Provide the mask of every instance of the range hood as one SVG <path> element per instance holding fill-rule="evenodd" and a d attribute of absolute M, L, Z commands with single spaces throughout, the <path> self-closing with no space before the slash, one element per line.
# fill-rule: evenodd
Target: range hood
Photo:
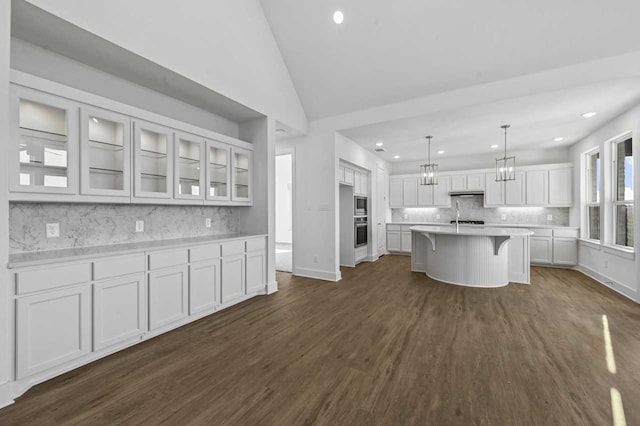
<path fill-rule="evenodd" d="M 453 191 L 449 192 L 450 197 L 451 196 L 476 196 L 476 195 L 480 196 L 484 196 L 484 191 L 478 190 L 469 190 L 467 191 L 459 190 L 457 191 Z"/>

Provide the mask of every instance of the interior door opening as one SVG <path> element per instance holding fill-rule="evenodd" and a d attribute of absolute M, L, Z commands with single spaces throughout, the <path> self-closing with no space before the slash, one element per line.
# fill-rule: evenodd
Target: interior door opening
<path fill-rule="evenodd" d="M 293 155 L 290 153 L 276 156 L 276 238 L 276 270 L 280 271 L 289 272 L 293 272 Z"/>

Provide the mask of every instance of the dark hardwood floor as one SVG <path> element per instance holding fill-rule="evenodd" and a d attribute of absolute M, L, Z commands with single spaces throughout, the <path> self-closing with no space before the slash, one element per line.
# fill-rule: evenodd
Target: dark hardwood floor
<path fill-rule="evenodd" d="M 577 272 L 557 269 L 532 268 L 532 286 L 512 284 L 502 289 L 473 289 L 442 284 L 410 271 L 409 257 L 385 256 L 377 262 L 343 270 L 343 281 L 332 284 L 278 273 L 279 293 L 254 299 L 64 375 L 37 386 L 0 413 L 0 425 L 45 424 L 190 424 L 285 425 L 308 424 L 345 425 L 373 424 L 386 425 L 555 425 L 612 424 L 611 388 L 620 392 L 628 426 L 640 423 L 640 307 Z M 615 375 L 607 367 L 602 315 L 607 316 L 616 366 Z"/>

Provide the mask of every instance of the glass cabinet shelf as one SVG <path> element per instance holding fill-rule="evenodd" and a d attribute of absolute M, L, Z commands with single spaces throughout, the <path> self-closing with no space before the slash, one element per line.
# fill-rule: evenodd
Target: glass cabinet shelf
<path fill-rule="evenodd" d="M 202 189 L 204 186 L 204 173 L 203 162 L 205 151 L 205 143 L 204 138 L 189 134 L 180 132 L 175 132 L 175 139 L 176 160 L 175 169 L 175 186 L 174 193 L 177 198 L 202 200 L 204 197 L 204 193 Z"/>

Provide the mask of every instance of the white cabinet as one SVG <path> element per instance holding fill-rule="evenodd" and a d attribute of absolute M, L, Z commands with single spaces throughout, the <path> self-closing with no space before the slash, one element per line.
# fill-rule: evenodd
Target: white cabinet
<path fill-rule="evenodd" d="M 530 241 L 528 236 L 523 237 L 514 237 L 509 240 L 509 279 L 511 282 L 524 283 L 530 283 Z"/>
<path fill-rule="evenodd" d="M 83 285 L 74 287 L 27 296 L 16 299 L 16 378 L 20 379 L 59 366 L 83 356 L 91 352 L 91 285 Z"/>
<path fill-rule="evenodd" d="M 129 198 L 131 191 L 131 158 L 130 125 L 129 117 L 101 109 L 88 107 L 82 107 L 80 117 L 80 179 L 82 195 L 114 196 Z"/>
<path fill-rule="evenodd" d="M 262 291 L 265 289 L 266 281 L 266 252 L 263 248 L 262 250 L 247 251 L 246 256 L 246 294 L 251 294 L 258 291 Z"/>
<path fill-rule="evenodd" d="M 404 178 L 403 181 L 402 191 L 403 201 L 403 206 L 408 207 L 414 207 L 418 205 L 418 178 Z"/>
<path fill-rule="evenodd" d="M 206 200 L 219 201 L 230 201 L 231 197 L 230 186 L 231 178 L 230 155 L 230 149 L 227 145 L 211 140 L 206 140 L 206 151 L 205 155 L 206 161 Z"/>
<path fill-rule="evenodd" d="M 146 312 L 145 278 L 144 271 L 130 276 L 102 281 L 94 283 L 93 288 L 93 350 L 99 350 L 126 341 L 137 336 L 141 336 L 147 329 Z"/>
<path fill-rule="evenodd" d="M 475 174 L 461 175 L 451 175 L 451 191 L 480 191 L 484 190 L 485 186 L 484 178 L 485 178 L 483 173 L 473 173 Z"/>
<path fill-rule="evenodd" d="M 368 192 L 368 174 L 363 172 L 355 171 L 354 174 L 354 194 L 359 195 L 366 196 Z"/>
<path fill-rule="evenodd" d="M 219 305 L 221 284 L 220 259 L 214 259 L 193 263 L 189 267 L 189 315 L 193 315 L 212 310 Z"/>
<path fill-rule="evenodd" d="M 344 183 L 345 179 L 345 167 L 341 165 L 339 165 L 338 170 L 338 180 L 340 183 Z"/>
<path fill-rule="evenodd" d="M 438 180 L 438 185 L 434 185 L 433 190 L 433 207 L 451 207 L 451 198 L 449 194 L 450 188 L 451 177 L 447 176 L 441 176 Z"/>
<path fill-rule="evenodd" d="M 561 265 L 572 266 L 577 264 L 577 239 L 569 237 L 553 237 L 553 265 Z"/>
<path fill-rule="evenodd" d="M 345 168 L 344 179 L 344 183 L 347 185 L 354 186 L 355 180 L 355 171 L 351 169 L 347 168 Z"/>
<path fill-rule="evenodd" d="M 243 253 L 228 255 L 223 256 L 221 274 L 222 272 L 221 287 L 221 303 L 225 304 L 245 295 L 245 254 Z"/>
<path fill-rule="evenodd" d="M 531 238 L 531 263 L 542 265 L 572 266 L 577 264 L 578 247 L 577 240 L 579 231 L 577 229 L 569 228 L 543 229 L 535 228 L 533 230 L 534 234 Z"/>
<path fill-rule="evenodd" d="M 234 147 L 231 148 L 232 162 L 232 182 L 231 201 L 240 202 L 251 204 L 253 195 L 253 188 L 252 151 Z"/>
<path fill-rule="evenodd" d="M 561 168 L 559 169 L 550 169 L 548 176 L 548 198 L 550 206 L 571 206 L 573 203 L 573 168 Z"/>
<path fill-rule="evenodd" d="M 505 182 L 505 204 L 509 206 L 516 206 L 525 205 L 526 200 L 525 199 L 526 194 L 524 172 L 515 172 L 515 180 Z"/>
<path fill-rule="evenodd" d="M 412 232 L 410 231 L 404 231 L 404 229 L 401 233 L 401 250 L 399 251 L 406 252 L 411 252 L 412 246 Z"/>
<path fill-rule="evenodd" d="M 423 207 L 429 207 L 433 206 L 434 200 L 434 185 L 422 185 L 418 184 L 418 206 Z"/>
<path fill-rule="evenodd" d="M 140 120 L 133 120 L 134 138 L 134 196 L 140 198 L 173 198 L 173 132 L 169 128 Z"/>
<path fill-rule="evenodd" d="M 526 204 L 532 206 L 544 206 L 548 204 L 548 171 L 545 170 L 526 171 Z"/>
<path fill-rule="evenodd" d="M 536 264 L 552 264 L 552 254 L 553 250 L 552 241 L 553 241 L 552 237 L 546 237 L 532 236 L 530 245 L 531 255 L 531 263 Z"/>
<path fill-rule="evenodd" d="M 403 207 L 403 178 L 390 178 L 389 183 L 389 193 L 390 207 L 395 208 Z"/>
<path fill-rule="evenodd" d="M 397 230 L 398 231 L 387 230 L 387 250 L 391 252 L 400 252 L 402 249 L 401 235 L 401 231 Z"/>
<path fill-rule="evenodd" d="M 187 265 L 178 266 L 149 272 L 148 287 L 149 330 L 154 330 L 186 318 L 188 315 L 188 275 Z"/>
<path fill-rule="evenodd" d="M 182 132 L 175 132 L 174 147 L 174 198 L 178 199 L 203 200 L 205 191 L 205 168 L 204 164 L 205 152 L 205 141 L 202 137 Z"/>
<path fill-rule="evenodd" d="M 409 229 L 414 225 L 389 224 L 387 227 L 386 237 L 387 243 L 387 250 L 390 252 L 411 253 L 412 248 L 411 244 L 412 240 L 412 233 Z"/>
<path fill-rule="evenodd" d="M 487 173 L 485 181 L 485 200 L 484 204 L 488 207 L 493 206 L 500 206 L 504 205 L 504 182 L 499 182 L 495 180 L 495 173 Z"/>
<path fill-rule="evenodd" d="M 495 177 L 495 173 L 487 173 L 485 176 L 485 206 L 491 207 L 504 206 L 517 206 L 525 204 L 525 181 L 523 172 L 515 172 L 516 179 L 511 181 L 496 181 Z"/>
<path fill-rule="evenodd" d="M 451 177 L 451 191 L 465 191 L 467 188 L 467 179 L 466 175 L 454 175 L 452 176 Z"/>
<path fill-rule="evenodd" d="M 9 171 L 11 191 L 47 194 L 78 194 L 79 155 L 78 120 L 78 108 L 73 102 L 35 90 L 11 85 L 11 143 L 9 143 Z"/>

